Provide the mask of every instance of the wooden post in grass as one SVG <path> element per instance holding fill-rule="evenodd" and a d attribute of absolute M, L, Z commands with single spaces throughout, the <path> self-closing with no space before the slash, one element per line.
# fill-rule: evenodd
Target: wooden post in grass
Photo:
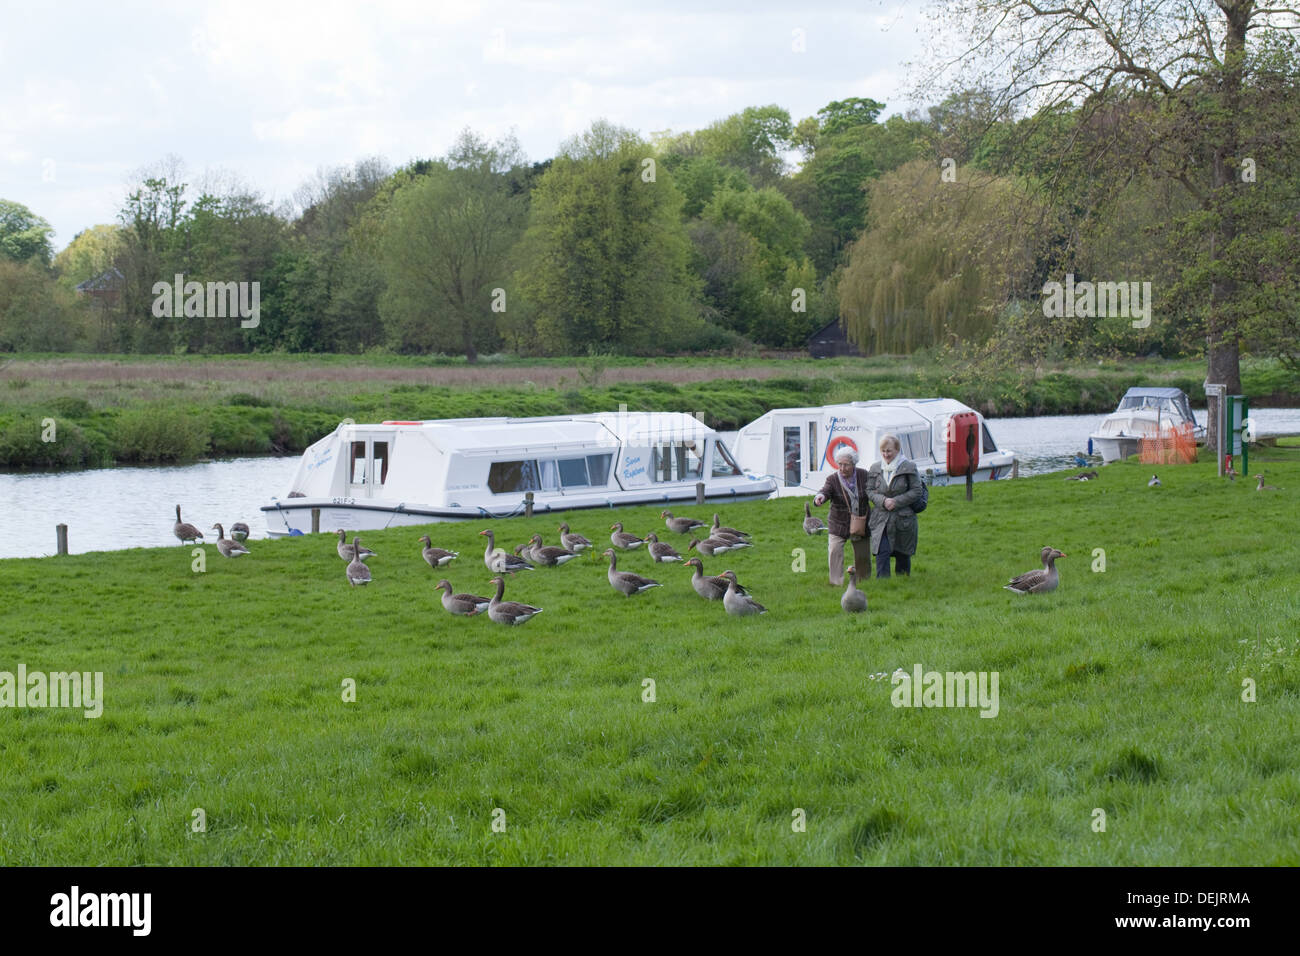
<path fill-rule="evenodd" d="M 311 511 L 311 532 L 314 534 L 319 533 L 320 529 L 320 508 L 313 508 Z"/>
<path fill-rule="evenodd" d="M 705 502 L 705 484 L 702 482 L 697 482 L 695 486 L 696 498 L 696 504 L 702 506 Z"/>
<path fill-rule="evenodd" d="M 1012 479 L 1018 478 L 1019 464 L 1018 457 L 1013 457 L 1011 476 Z"/>
<path fill-rule="evenodd" d="M 57 554 L 63 556 L 68 555 L 68 528 L 67 524 L 61 523 L 56 526 L 57 548 Z"/>
<path fill-rule="evenodd" d="M 534 493 L 530 491 L 525 494 L 525 517 L 530 518 L 533 516 L 534 500 Z"/>

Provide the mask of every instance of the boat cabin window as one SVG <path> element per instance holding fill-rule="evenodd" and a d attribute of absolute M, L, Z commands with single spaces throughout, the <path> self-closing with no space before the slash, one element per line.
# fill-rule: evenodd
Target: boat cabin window
<path fill-rule="evenodd" d="M 987 453 L 996 453 L 998 450 L 996 444 L 989 431 L 986 423 L 981 422 L 982 436 L 982 452 Z"/>
<path fill-rule="evenodd" d="M 652 449 L 652 474 L 653 480 L 662 482 L 686 480 L 692 478 L 702 478 L 703 462 L 696 441 L 665 443 Z"/>
<path fill-rule="evenodd" d="M 928 459 L 932 457 L 932 451 L 930 443 L 930 428 L 919 430 L 901 431 L 897 434 L 900 444 L 900 453 L 910 460 Z"/>
<path fill-rule="evenodd" d="M 726 477 L 742 475 L 742 471 L 732 457 L 729 451 L 721 440 L 715 439 L 713 446 L 712 477 Z"/>
<path fill-rule="evenodd" d="M 800 461 L 801 457 L 800 438 L 800 427 L 784 427 L 784 480 L 787 487 L 799 486 L 800 482 Z M 718 457 L 715 443 L 714 468 L 714 477 L 718 476 Z"/>
<path fill-rule="evenodd" d="M 493 462 L 489 467 L 488 488 L 494 494 L 534 491 L 555 491 L 564 488 L 600 486 L 607 484 L 613 454 L 601 454 L 568 459 L 535 459 Z"/>
<path fill-rule="evenodd" d="M 388 442 L 384 441 L 374 441 L 373 447 L 374 471 L 378 473 L 378 483 L 382 485 L 386 482 L 386 477 L 389 463 Z"/>
<path fill-rule="evenodd" d="M 349 444 L 351 448 L 349 472 L 351 484 L 364 484 L 366 479 L 366 445 L 364 441 L 354 441 Z"/>

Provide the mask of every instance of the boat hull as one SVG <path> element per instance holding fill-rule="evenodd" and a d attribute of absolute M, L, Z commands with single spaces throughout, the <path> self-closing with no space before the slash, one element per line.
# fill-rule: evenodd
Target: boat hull
<path fill-rule="evenodd" d="M 380 530 L 392 527 L 420 525 L 448 521 L 495 520 L 524 516 L 526 510 L 522 501 L 512 509 L 493 511 L 481 508 L 448 508 L 379 500 L 375 501 L 304 497 L 283 500 L 262 507 L 269 538 L 312 533 L 312 510 L 320 509 L 319 531 L 333 532 L 341 528 L 348 531 Z M 696 499 L 694 486 L 670 489 L 659 488 L 652 493 L 623 492 L 599 497 L 566 497 L 556 500 L 539 496 L 534 502 L 533 515 L 643 505 L 667 505 L 694 504 Z M 724 492 L 705 493 L 705 505 L 763 500 L 770 496 L 771 483 L 756 481 L 753 493 L 734 488 Z"/>
<path fill-rule="evenodd" d="M 1093 435 L 1089 437 L 1095 452 L 1101 456 L 1106 464 L 1116 461 L 1123 460 L 1138 454 L 1140 450 L 1141 438 L 1128 436 L 1122 437 Z"/>

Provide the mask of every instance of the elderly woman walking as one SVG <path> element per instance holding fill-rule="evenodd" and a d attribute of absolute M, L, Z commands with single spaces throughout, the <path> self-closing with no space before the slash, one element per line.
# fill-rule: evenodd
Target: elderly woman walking
<path fill-rule="evenodd" d="M 831 505 L 828 517 L 828 558 L 830 583 L 841 587 L 844 582 L 844 548 L 846 540 L 852 543 L 855 567 L 861 569 L 870 567 L 869 538 L 867 528 L 867 517 L 871 509 L 868 499 L 868 471 L 857 467 L 859 456 L 853 449 L 843 445 L 835 454 L 837 472 L 829 476 L 812 503 L 819 507 L 830 500 Z"/>
<path fill-rule="evenodd" d="M 910 575 L 911 558 L 916 552 L 918 535 L 917 518 L 911 507 L 922 497 L 922 483 L 914 463 L 900 454 L 900 442 L 896 435 L 887 434 L 880 441 L 881 460 L 874 462 L 868 473 L 867 496 L 875 507 L 870 514 L 871 550 L 876 557 L 877 578 L 890 578 L 890 556 L 894 556 L 898 575 Z"/>

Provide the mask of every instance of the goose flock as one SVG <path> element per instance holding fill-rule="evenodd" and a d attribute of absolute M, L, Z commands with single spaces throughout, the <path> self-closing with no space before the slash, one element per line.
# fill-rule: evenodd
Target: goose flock
<path fill-rule="evenodd" d="M 644 548 L 654 564 L 679 564 L 691 570 L 690 585 L 706 601 L 720 601 L 728 614 L 741 617 L 765 614 L 767 609 L 752 597 L 731 569 L 712 576 L 706 574 L 700 555 L 710 558 L 753 547 L 750 533 L 722 524 L 719 513 L 712 514 L 712 524 L 665 510 L 660 515 L 669 533 L 690 537 L 686 550 L 697 554 L 687 557 L 653 531 L 642 537 L 626 531 L 621 521 L 609 526 L 611 546 L 601 554 L 608 559 L 607 579 L 611 587 L 628 598 L 665 586 L 662 582 L 618 567 L 619 552 L 633 553 Z M 478 533 L 487 539 L 483 559 L 497 590 L 492 598 L 456 591 L 446 577 L 437 583 L 444 609 L 454 615 L 472 617 L 486 612 L 491 620 L 508 625 L 521 625 L 541 613 L 541 608 L 515 601 L 504 601 L 505 576 L 542 567 L 557 568 L 595 551 L 592 541 L 563 523 L 558 526 L 560 545 L 546 545 L 540 532 L 510 552 L 496 545 L 494 530 L 485 528 Z M 1067 554 L 1047 545 L 1040 552 L 1041 567 L 1016 575 L 1003 588 L 1021 595 L 1049 593 L 1057 589 L 1060 577 L 1055 562 Z M 337 554 L 346 564 L 346 579 L 352 587 L 364 586 L 372 581 L 372 573 L 365 561 L 376 553 L 362 545 L 358 535 L 349 544 L 345 529 L 337 529 Z M 250 535 L 247 523 L 235 522 L 228 538 L 221 523 L 213 523 L 218 553 L 231 559 L 251 553 L 245 543 Z M 857 567 L 849 567 L 841 606 L 846 613 L 862 613 L 868 610 L 868 597 L 859 586 L 861 578 Z M 423 560 L 433 569 L 444 568 L 460 557 L 459 552 L 435 547 L 427 533 L 419 538 Z M 195 543 L 204 539 L 204 533 L 183 518 L 178 504 L 173 532 L 181 543 Z M 812 514 L 809 503 L 805 501 L 800 528 L 808 536 L 829 533 L 824 520 Z M 1099 474 L 1094 469 L 1066 478 L 1077 481 L 1096 480 Z M 1277 487 L 1265 484 L 1263 474 L 1256 474 L 1258 492 L 1277 491 Z M 1160 478 L 1153 473 L 1146 485 L 1160 488 Z"/>

